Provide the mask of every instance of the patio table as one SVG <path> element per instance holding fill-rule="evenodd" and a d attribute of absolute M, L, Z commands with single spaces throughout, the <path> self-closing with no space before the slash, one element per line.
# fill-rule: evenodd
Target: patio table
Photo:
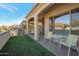
<path fill-rule="evenodd" d="M 60 43 L 60 40 L 63 39 L 64 41 L 64 36 L 60 34 L 53 34 L 52 37 L 52 41 L 56 43 Z"/>
<path fill-rule="evenodd" d="M 60 34 L 53 34 L 52 38 L 56 39 L 60 39 L 64 37 Z"/>

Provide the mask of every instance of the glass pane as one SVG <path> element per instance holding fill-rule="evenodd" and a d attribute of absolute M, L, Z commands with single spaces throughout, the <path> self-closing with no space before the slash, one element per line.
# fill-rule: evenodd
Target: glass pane
<path fill-rule="evenodd" d="M 64 14 L 66 15 L 57 16 L 59 17 L 55 18 L 55 29 L 54 33 L 56 34 L 67 35 L 69 34 L 70 30 L 70 14 Z"/>
<path fill-rule="evenodd" d="M 70 29 L 72 29 L 71 33 L 74 34 L 75 34 L 79 35 L 79 12 L 76 12 L 72 13 L 72 23 L 71 21 L 72 28 Z"/>

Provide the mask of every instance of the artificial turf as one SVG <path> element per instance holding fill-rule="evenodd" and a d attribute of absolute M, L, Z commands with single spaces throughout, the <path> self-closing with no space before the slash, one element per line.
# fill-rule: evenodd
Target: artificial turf
<path fill-rule="evenodd" d="M 28 36 L 14 36 L 16 37 L 11 37 L 5 45 L 0 52 L 0 56 L 1 55 L 5 56 L 3 55 L 8 56 L 51 56 L 55 54 L 53 54 L 47 50 L 47 49 L 42 46 L 37 42 L 33 40 L 33 39 Z"/>

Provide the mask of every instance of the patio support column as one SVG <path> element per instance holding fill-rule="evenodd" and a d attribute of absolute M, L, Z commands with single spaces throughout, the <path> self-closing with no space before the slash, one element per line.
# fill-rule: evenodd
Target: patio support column
<path fill-rule="evenodd" d="M 71 26 L 72 21 L 71 23 L 72 19 L 71 9 L 70 12 L 70 35 L 71 33 L 71 28 L 72 24 Z"/>
<path fill-rule="evenodd" d="M 47 37 L 47 35 L 49 31 L 49 18 L 46 17 L 45 20 L 44 24 L 45 24 L 44 30 L 45 32 L 44 37 Z"/>
<path fill-rule="evenodd" d="M 53 15 L 53 21 L 52 19 L 53 26 L 53 30 L 52 28 L 53 32 L 54 33 L 55 28 L 54 30 L 55 24 L 55 20 Z"/>
<path fill-rule="evenodd" d="M 28 27 L 28 19 L 27 22 L 27 34 L 29 34 Z"/>
<path fill-rule="evenodd" d="M 38 16 L 34 16 L 34 37 L 37 42 L 38 39 Z"/>

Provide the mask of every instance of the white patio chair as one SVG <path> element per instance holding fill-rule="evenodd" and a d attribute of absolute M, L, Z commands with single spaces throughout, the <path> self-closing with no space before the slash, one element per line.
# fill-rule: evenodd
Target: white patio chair
<path fill-rule="evenodd" d="M 47 36 L 44 38 L 44 44 L 47 38 L 48 42 L 49 40 L 49 44 L 52 37 L 52 32 L 48 32 Z"/>
<path fill-rule="evenodd" d="M 75 49 L 78 51 L 78 49 L 76 45 L 76 44 L 78 40 L 78 36 L 77 35 L 69 34 L 68 38 L 65 40 L 60 40 L 60 44 L 59 49 L 60 52 L 61 44 L 67 47 L 68 47 L 68 57 L 70 53 L 70 49 L 71 47 Z M 76 48 L 74 48 L 74 47 L 75 47 Z"/>

